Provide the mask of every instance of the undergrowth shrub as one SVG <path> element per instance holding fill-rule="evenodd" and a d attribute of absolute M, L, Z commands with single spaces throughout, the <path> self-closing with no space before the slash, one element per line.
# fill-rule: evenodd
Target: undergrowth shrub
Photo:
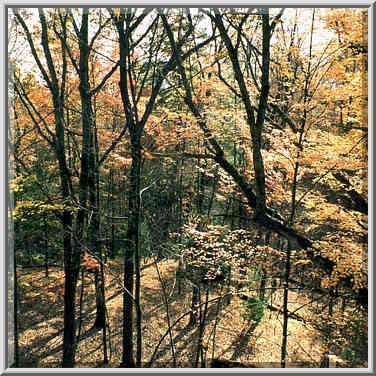
<path fill-rule="evenodd" d="M 258 297 L 256 296 L 252 296 L 254 297 L 249 297 L 244 301 L 243 306 L 243 311 L 240 315 L 244 318 L 242 319 L 248 320 L 252 322 L 256 325 L 258 325 L 262 318 L 264 314 L 265 307 L 265 303 Z"/>

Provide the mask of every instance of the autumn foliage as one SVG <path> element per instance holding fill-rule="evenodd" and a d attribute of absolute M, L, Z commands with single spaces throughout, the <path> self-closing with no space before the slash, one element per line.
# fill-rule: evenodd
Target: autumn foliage
<path fill-rule="evenodd" d="M 9 152 L 11 164 L 9 183 L 11 195 L 10 222 L 14 225 L 15 271 L 22 271 L 21 293 L 32 299 L 37 283 L 27 285 L 25 268 L 42 268 L 47 281 L 52 267 L 63 273 L 57 289 L 45 286 L 51 304 L 61 304 L 63 349 L 60 360 L 63 367 L 73 367 L 92 311 L 97 312 L 93 328 L 102 331 L 98 351 L 104 365 L 127 367 L 155 366 L 158 355 L 171 354 L 168 366 L 187 364 L 192 367 L 235 362 L 241 350 L 229 355 L 231 346 L 254 337 L 265 358 L 269 345 L 281 366 L 308 362 L 312 367 L 329 365 L 329 355 L 337 354 L 348 366 L 362 366 L 367 363 L 368 327 L 368 16 L 367 9 L 346 8 L 227 9 L 159 8 L 14 8 L 9 14 L 10 23 L 9 46 L 12 69 Z M 181 348 L 181 363 L 177 340 L 191 329 L 196 331 L 189 350 Z M 109 313 L 106 288 L 123 297 Z M 269 343 L 268 316 L 273 324 L 274 344 Z M 64 291 L 64 301 L 51 302 L 56 291 Z M 230 345 L 227 340 L 239 329 L 241 338 Z M 293 342 L 298 329 L 308 339 Z M 248 350 L 244 361 L 254 360 Z M 114 346 L 122 353 L 111 355 Z"/>

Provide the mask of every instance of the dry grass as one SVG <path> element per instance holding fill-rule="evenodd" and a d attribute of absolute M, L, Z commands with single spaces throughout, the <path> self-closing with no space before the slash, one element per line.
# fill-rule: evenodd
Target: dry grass
<path fill-rule="evenodd" d="M 62 289 L 64 274 L 60 269 L 51 269 L 49 279 L 45 278 L 43 270 L 20 270 L 19 274 L 20 294 L 19 321 L 20 363 L 20 367 L 60 367 L 62 355 L 63 301 Z M 282 317 L 280 313 L 267 310 L 259 325 L 253 331 L 249 322 L 243 319 L 241 315 L 243 301 L 235 296 L 228 305 L 222 304 L 218 307 L 218 299 L 208 305 L 207 323 L 203 339 L 203 343 L 207 359 L 218 358 L 265 367 L 279 367 L 282 335 Z M 168 330 L 166 313 L 161 286 L 155 266 L 150 264 L 142 270 L 142 304 L 143 362 L 144 366 L 159 367 L 173 367 L 173 360 L 169 335 L 165 336 L 156 353 L 153 364 L 148 364 L 158 344 Z M 95 294 L 93 279 L 90 275 L 85 278 L 82 330 L 76 357 L 76 367 L 103 367 L 103 338 L 102 331 L 92 329 L 95 318 Z M 121 359 L 122 313 L 122 291 L 119 281 L 114 275 L 121 275 L 122 265 L 118 262 L 110 261 L 111 274 L 106 273 L 106 303 L 109 317 L 111 352 L 110 362 L 105 367 L 119 367 Z M 290 366 L 318 367 L 323 350 L 320 338 L 315 331 L 298 320 L 289 319 L 289 330 L 288 350 Z M 159 262 L 159 268 L 166 287 L 169 301 L 169 313 L 171 324 L 190 309 L 191 287 L 185 282 L 179 296 L 176 284 L 175 273 L 177 265 L 173 260 Z M 189 315 L 187 315 L 172 328 L 172 334 L 177 367 L 193 367 L 197 351 L 198 328 L 194 325 L 189 326 Z M 291 309 L 304 303 L 304 298 L 290 292 Z M 215 299 L 219 293 L 219 286 L 210 290 L 209 300 Z M 274 304 L 278 306 L 281 301 L 281 294 L 277 292 L 274 296 Z M 215 328 L 215 346 L 213 350 L 214 326 Z M 80 281 L 78 291 L 79 293 L 82 285 Z M 304 316 L 304 311 L 299 313 Z"/>

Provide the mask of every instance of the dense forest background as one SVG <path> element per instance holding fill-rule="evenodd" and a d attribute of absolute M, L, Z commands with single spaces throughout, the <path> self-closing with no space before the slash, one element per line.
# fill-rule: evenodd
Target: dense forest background
<path fill-rule="evenodd" d="M 367 367 L 368 355 L 368 124 L 367 120 L 368 14 L 366 9 L 154 8 L 12 8 L 8 8 L 9 36 L 9 185 L 9 238 L 11 271 L 9 275 L 10 352 L 12 367 Z"/>

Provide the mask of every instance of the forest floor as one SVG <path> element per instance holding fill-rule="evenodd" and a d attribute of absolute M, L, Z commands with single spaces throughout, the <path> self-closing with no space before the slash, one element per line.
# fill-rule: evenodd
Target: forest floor
<path fill-rule="evenodd" d="M 61 367 L 62 353 L 64 272 L 58 268 L 51 268 L 47 279 L 43 269 L 19 269 L 19 294 L 20 298 L 18 319 L 19 327 L 20 367 Z M 267 309 L 258 326 L 254 329 L 250 323 L 242 317 L 243 301 L 235 295 L 228 304 L 219 306 L 217 299 L 208 304 L 207 321 L 203 337 L 204 353 L 207 363 L 212 358 L 231 361 L 237 367 L 280 367 L 283 313 Z M 194 367 L 196 358 L 199 333 L 198 325 L 189 325 L 189 314 L 185 315 L 171 330 L 174 351 L 172 352 L 162 288 L 156 266 L 149 260 L 145 260 L 141 274 L 142 290 L 142 327 L 143 367 Z M 103 330 L 92 329 L 95 319 L 95 298 L 94 279 L 91 273 L 85 278 L 82 311 L 82 328 L 76 356 L 76 367 L 92 368 L 97 367 L 115 368 L 120 366 L 122 349 L 122 290 L 119 277 L 122 273 L 122 264 L 117 260 L 108 262 L 110 272 L 106 272 L 106 287 L 105 291 L 110 333 L 109 364 L 103 365 Z M 287 349 L 289 357 L 288 367 L 298 367 L 315 368 L 319 367 L 323 352 L 323 345 L 319 333 L 301 321 L 290 319 L 288 324 L 289 332 Z M 190 310 L 191 287 L 184 282 L 179 295 L 176 280 L 177 263 L 171 259 L 157 263 L 164 285 L 169 304 L 168 308 L 171 325 Z M 292 311 L 307 302 L 304 296 L 289 292 L 289 310 Z M 282 307 L 282 292 L 276 292 L 273 296 L 273 307 Z M 219 287 L 212 289 L 209 294 L 209 301 L 219 296 Z M 311 314 L 303 308 L 298 312 L 302 317 Z M 81 280 L 78 287 L 78 300 L 81 292 Z M 163 336 L 164 340 L 157 346 Z"/>

